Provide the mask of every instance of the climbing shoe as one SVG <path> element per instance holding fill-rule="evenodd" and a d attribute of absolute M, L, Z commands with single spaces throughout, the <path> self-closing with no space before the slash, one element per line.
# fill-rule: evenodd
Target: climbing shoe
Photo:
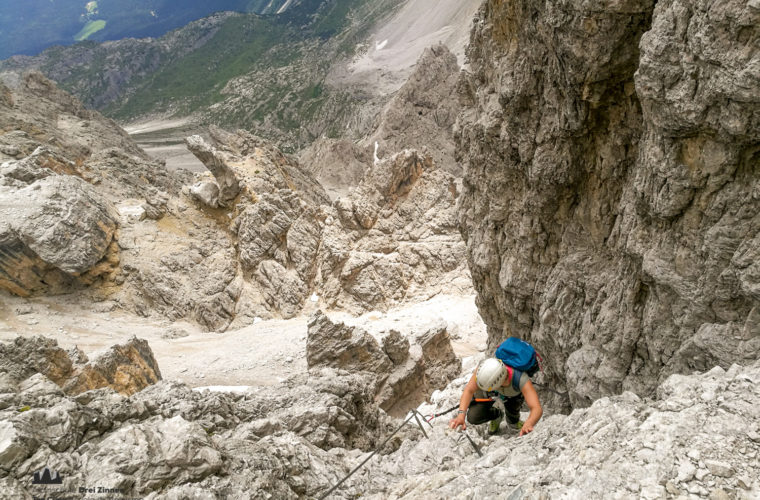
<path fill-rule="evenodd" d="M 503 418 L 503 414 L 500 413 L 499 417 L 489 422 L 488 430 L 488 434 L 490 435 L 494 435 L 498 433 L 501 422 Z"/>
<path fill-rule="evenodd" d="M 516 429 L 518 431 L 522 429 L 524 422 L 522 421 L 518 421 L 515 423 L 510 423 L 510 425 Z"/>

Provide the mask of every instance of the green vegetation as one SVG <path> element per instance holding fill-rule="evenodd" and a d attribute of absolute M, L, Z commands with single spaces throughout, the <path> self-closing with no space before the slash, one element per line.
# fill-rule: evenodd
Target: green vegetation
<path fill-rule="evenodd" d="M 254 16 L 236 16 L 229 19 L 208 43 L 185 57 L 167 65 L 148 79 L 142 88 L 131 97 L 124 106 L 114 112 L 116 118 L 125 118 L 150 112 L 163 107 L 170 102 L 178 103 L 181 112 L 189 112 L 202 107 L 206 107 L 223 99 L 221 91 L 228 81 L 237 76 L 247 73 L 253 67 L 264 63 L 269 68 L 287 65 L 298 56 L 298 50 L 286 44 L 276 47 L 282 40 L 298 36 L 286 27 L 284 33 L 281 27 L 274 29 L 270 19 Z"/>
<path fill-rule="evenodd" d="M 88 39 L 92 35 L 97 32 L 104 29 L 107 23 L 105 20 L 95 20 L 89 21 L 86 24 L 73 38 L 77 41 L 82 41 Z"/>
<path fill-rule="evenodd" d="M 355 108 L 362 98 L 349 92 L 338 92 L 325 84 L 330 69 L 337 60 L 351 57 L 374 23 L 391 12 L 403 0 L 299 0 L 283 14 L 273 15 L 235 14 L 180 29 L 157 41 L 143 40 L 122 44 L 117 52 L 91 40 L 69 47 L 52 48 L 44 53 L 40 68 L 64 88 L 111 117 L 125 121 L 157 113 L 180 115 L 201 113 L 207 122 L 229 128 L 241 127 L 275 141 L 286 151 L 293 151 L 320 136 L 337 137 L 343 134 Z M 114 30 L 118 12 L 109 11 L 115 0 L 100 0 L 97 5 L 98 17 L 108 18 L 108 26 L 95 34 L 94 39 Z M 246 8 L 279 8 L 287 0 L 245 0 Z M 131 0 L 141 5 L 147 0 Z"/>

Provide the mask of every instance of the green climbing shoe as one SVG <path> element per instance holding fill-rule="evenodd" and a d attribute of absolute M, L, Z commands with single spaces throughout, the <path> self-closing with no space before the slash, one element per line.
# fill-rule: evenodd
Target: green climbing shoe
<path fill-rule="evenodd" d="M 501 422 L 504 416 L 500 414 L 499 417 L 489 422 L 488 433 L 490 435 L 494 435 L 498 433 Z"/>

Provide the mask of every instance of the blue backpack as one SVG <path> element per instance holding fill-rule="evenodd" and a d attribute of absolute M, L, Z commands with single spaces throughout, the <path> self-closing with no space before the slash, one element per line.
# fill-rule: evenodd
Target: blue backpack
<path fill-rule="evenodd" d="M 513 337 L 509 337 L 498 346 L 495 353 L 495 357 L 499 359 L 507 366 L 513 368 L 515 373 L 512 374 L 512 384 L 515 389 L 519 391 L 519 381 L 522 374 L 518 372 L 526 372 L 530 378 L 540 369 L 539 361 L 540 357 L 537 354 L 535 349 L 528 343 L 520 339 Z"/>

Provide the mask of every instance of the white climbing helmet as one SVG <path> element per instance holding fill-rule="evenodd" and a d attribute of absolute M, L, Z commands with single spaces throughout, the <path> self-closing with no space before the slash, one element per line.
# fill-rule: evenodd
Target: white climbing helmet
<path fill-rule="evenodd" d="M 507 376 L 507 370 L 505 365 L 497 358 L 488 358 L 480 366 L 476 374 L 476 381 L 479 388 L 485 391 L 491 391 L 501 386 Z"/>

